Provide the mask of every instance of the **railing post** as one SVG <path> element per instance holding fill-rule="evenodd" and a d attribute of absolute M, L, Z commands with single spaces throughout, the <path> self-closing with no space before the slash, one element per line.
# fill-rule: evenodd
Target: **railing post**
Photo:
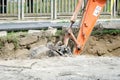
<path fill-rule="evenodd" d="M 4 13 L 4 1 L 2 0 L 2 7 L 3 5 L 2 10 L 3 15 Z"/>
<path fill-rule="evenodd" d="M 53 3 L 54 0 L 51 0 L 51 19 L 52 21 L 54 19 L 53 14 L 53 9 L 54 11 L 53 6 L 54 1 Z"/>
<path fill-rule="evenodd" d="M 21 9 L 20 4 L 21 4 L 21 0 L 18 0 L 18 20 L 20 20 L 20 13 Z"/>
<path fill-rule="evenodd" d="M 116 0 L 114 0 L 114 17 L 116 17 Z"/>
<path fill-rule="evenodd" d="M 115 17 L 116 15 L 116 0 L 111 0 L 111 18 Z"/>
<path fill-rule="evenodd" d="M 54 12 L 54 19 L 57 19 L 57 0 L 54 0 L 54 8 L 53 6 L 54 10 L 53 8 Z"/>
<path fill-rule="evenodd" d="M 25 0 L 22 0 L 21 3 L 21 19 L 24 19 L 24 4 Z"/>
<path fill-rule="evenodd" d="M 51 0 L 51 18 L 52 20 L 57 19 L 57 0 Z"/>

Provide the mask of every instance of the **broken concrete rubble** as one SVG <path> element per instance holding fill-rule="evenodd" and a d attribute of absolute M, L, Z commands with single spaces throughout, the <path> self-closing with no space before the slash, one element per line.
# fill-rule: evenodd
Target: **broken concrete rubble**
<path fill-rule="evenodd" d="M 30 50 L 30 54 L 29 54 L 31 58 L 38 58 L 38 59 L 43 57 L 47 57 L 49 53 L 49 50 L 51 50 L 44 45 L 40 45 L 39 47 L 34 47 L 34 48 Z"/>
<path fill-rule="evenodd" d="M 56 33 L 57 31 L 57 28 L 55 28 L 49 27 L 47 31 L 46 29 L 46 33 L 51 34 L 52 34 L 53 37 Z"/>
<path fill-rule="evenodd" d="M 0 37 L 2 37 L 7 36 L 7 31 L 0 31 Z"/>
<path fill-rule="evenodd" d="M 30 44 L 37 42 L 38 39 L 37 36 L 28 35 L 28 36 L 21 38 L 20 37 L 19 44 L 22 46 Z"/>

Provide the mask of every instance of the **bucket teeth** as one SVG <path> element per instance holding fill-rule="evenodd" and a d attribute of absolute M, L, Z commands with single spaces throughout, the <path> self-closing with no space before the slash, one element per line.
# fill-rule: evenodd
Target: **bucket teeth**
<path fill-rule="evenodd" d="M 61 41 L 60 41 L 56 43 L 56 45 L 50 43 L 49 42 L 47 46 L 50 50 L 50 54 L 55 55 L 65 56 L 66 55 L 71 55 L 72 53 L 71 54 L 71 49 L 68 47 L 64 45 L 63 46 Z"/>

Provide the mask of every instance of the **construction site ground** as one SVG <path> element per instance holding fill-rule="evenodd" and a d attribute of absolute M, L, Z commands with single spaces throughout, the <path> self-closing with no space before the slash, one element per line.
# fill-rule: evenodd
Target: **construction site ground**
<path fill-rule="evenodd" d="M 120 80 L 120 68 L 119 70 L 120 64 L 120 35 L 118 34 L 92 35 L 91 35 L 86 45 L 84 50 L 81 55 L 75 56 L 75 55 L 64 57 L 66 56 L 58 56 L 48 57 L 47 53 L 46 48 L 42 48 L 35 54 L 34 59 L 30 57 L 31 52 L 33 52 L 35 47 L 38 50 L 40 45 L 45 45 L 49 42 L 57 43 L 56 42 L 56 41 L 61 40 L 62 35 L 52 36 L 55 34 L 52 32 L 56 31 L 53 29 L 51 30 L 45 31 L 42 30 L 37 33 L 24 34 L 20 32 L 13 35 L 9 37 L 7 37 L 7 41 L 5 38 L 1 38 L 0 49 L 0 80 Z M 38 52 L 40 51 L 41 53 Z"/>
<path fill-rule="evenodd" d="M 71 57 L 56 57 L 48 58 L 38 59 L 16 60 L 0 61 L 0 80 L 120 80 L 120 58 L 118 57 L 102 57 L 84 56 L 75 56 Z"/>

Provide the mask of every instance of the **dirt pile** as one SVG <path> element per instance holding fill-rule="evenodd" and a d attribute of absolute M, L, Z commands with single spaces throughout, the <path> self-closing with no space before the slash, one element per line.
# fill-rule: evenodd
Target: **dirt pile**
<path fill-rule="evenodd" d="M 56 41 L 56 36 L 52 34 L 54 33 L 50 33 L 50 31 L 46 31 L 48 32 L 41 30 L 40 32 L 27 34 L 20 33 L 14 34 L 16 35 L 9 36 L 9 39 L 8 37 L 2 38 L 0 38 L 0 58 L 5 59 L 25 59 L 29 58 L 29 56 L 31 49 L 33 49 L 40 46 L 41 45 L 45 45 L 49 42 L 51 42 L 55 43 Z"/>
<path fill-rule="evenodd" d="M 35 48 L 39 48 L 41 44 L 42 45 L 46 45 L 48 42 L 52 42 L 55 43 L 60 40 L 61 36 L 62 35 L 57 36 L 53 36 L 53 33 L 42 31 L 38 32 L 40 33 L 33 33 L 27 34 L 19 33 L 15 34 L 15 36 L 14 37 L 4 38 L 0 38 L 0 58 L 3 59 L 25 59 L 29 58 L 29 54 L 31 53 L 30 51 Z M 87 43 L 83 52 L 82 53 L 83 55 L 87 55 L 104 56 L 119 56 L 120 58 L 120 37 L 119 33 L 118 35 L 107 35 L 109 34 L 105 35 L 99 36 L 101 35 L 94 36 L 90 36 L 90 37 Z M 39 50 L 37 51 L 41 51 L 43 50 Z"/>
<path fill-rule="evenodd" d="M 103 35 L 101 36 L 99 35 L 95 36 L 91 36 L 88 41 L 83 52 L 83 54 L 86 54 L 98 56 L 119 56 L 120 58 L 120 35 L 111 35 L 105 34 L 107 35 Z"/>

